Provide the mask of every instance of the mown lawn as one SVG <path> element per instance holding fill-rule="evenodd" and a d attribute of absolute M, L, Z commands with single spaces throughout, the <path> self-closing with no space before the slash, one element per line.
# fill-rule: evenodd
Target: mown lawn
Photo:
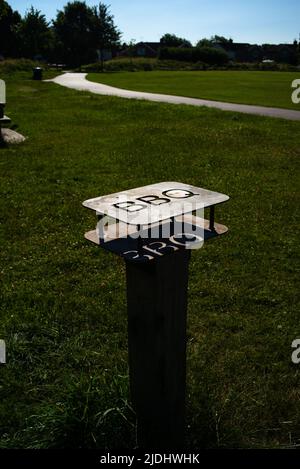
<path fill-rule="evenodd" d="M 300 110 L 300 105 L 293 104 L 291 98 L 292 90 L 291 85 L 294 79 L 300 78 L 300 73 L 294 72 L 215 71 L 154 71 L 150 72 L 125 72 L 103 73 L 92 73 L 87 76 L 89 80 L 98 82 L 125 89 L 183 96 L 229 102 L 285 108 Z"/>
<path fill-rule="evenodd" d="M 186 445 L 187 449 L 290 447 L 300 442 L 300 367 L 291 363 L 291 343 L 299 334 L 298 246 L 300 129 L 299 123 L 223 112 L 217 110 L 125 100 L 76 92 L 50 83 L 34 82 L 18 75 L 7 79 L 8 114 L 19 131 L 29 138 L 23 145 L 0 149 L 0 279 L 1 283 L 0 338 L 7 341 L 7 365 L 0 366 L 0 448 L 132 448 L 135 444 L 134 416 L 128 398 L 127 330 L 124 264 L 122 260 L 97 248 L 84 240 L 84 232 L 95 227 L 95 217 L 80 204 L 88 198 L 165 180 L 177 180 L 229 194 L 232 199 L 216 211 L 216 219 L 230 227 L 229 235 L 205 245 L 203 249 L 193 253 L 190 270 L 188 323 L 187 432 Z"/>

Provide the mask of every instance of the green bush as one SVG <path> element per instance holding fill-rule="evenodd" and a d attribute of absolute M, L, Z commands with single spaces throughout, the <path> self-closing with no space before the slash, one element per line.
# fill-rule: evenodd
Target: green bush
<path fill-rule="evenodd" d="M 209 47 L 202 47 L 200 48 L 195 48 L 193 54 L 193 58 L 196 60 L 192 60 L 198 62 L 200 61 L 206 63 L 210 65 L 217 65 L 221 66 L 228 63 L 229 59 L 227 54 L 225 51 Z"/>
<path fill-rule="evenodd" d="M 192 62 L 192 63 L 201 62 L 210 65 L 216 65 L 220 66 L 225 64 L 229 61 L 228 56 L 225 51 L 213 48 L 213 47 L 198 47 L 194 48 L 161 48 L 159 54 L 159 58 L 163 60 L 165 59 L 169 59 L 181 61 Z"/>
<path fill-rule="evenodd" d="M 189 62 L 180 61 L 172 60 L 157 60 L 157 69 L 160 70 L 176 71 L 177 70 L 192 70 L 193 65 Z"/>
<path fill-rule="evenodd" d="M 191 69 L 193 70 L 197 70 L 201 71 L 209 69 L 208 68 L 208 64 L 207 64 L 203 62 L 199 61 L 192 65 Z"/>
<path fill-rule="evenodd" d="M 182 48 L 168 47 L 164 47 L 160 49 L 159 54 L 159 59 L 164 60 L 172 60 L 181 61 L 192 62 L 192 48 Z"/>
<path fill-rule="evenodd" d="M 205 60 L 196 60 L 193 62 L 181 60 L 145 58 L 130 58 L 126 57 L 113 59 L 104 63 L 104 72 L 139 71 L 166 70 L 167 71 L 182 71 L 197 70 L 201 71 L 206 70 L 218 70 L 257 71 L 264 70 L 287 71 L 299 71 L 297 67 L 286 64 L 280 64 L 274 63 L 270 64 L 254 63 L 243 63 L 230 61 L 225 63 L 215 64 L 209 63 L 207 55 Z M 96 73 L 101 72 L 101 64 L 98 62 L 90 64 L 81 67 L 81 71 L 88 73 Z M 203 50 L 208 48 L 201 48 L 201 54 L 203 54 Z M 219 50 L 215 50 L 218 55 Z M 184 51 L 184 49 L 177 49 L 179 50 Z"/>
<path fill-rule="evenodd" d="M 107 72 L 130 71 L 141 71 L 164 70 L 190 70 L 195 69 L 195 65 L 188 62 L 177 61 L 171 60 L 161 60 L 149 58 L 117 58 L 104 63 L 104 71 Z M 101 72 L 101 64 L 97 62 L 98 63 L 89 64 L 82 67 L 81 66 L 81 70 L 88 73 Z M 204 69 L 203 67 L 198 69 Z"/>
<path fill-rule="evenodd" d="M 123 58 L 119 59 L 115 59 L 108 61 L 104 63 L 104 71 L 112 72 L 117 71 L 149 71 L 155 69 L 155 65 L 156 59 L 128 58 Z M 86 65 L 82 67 L 82 70 L 88 73 L 93 72 L 101 72 L 101 63 L 97 62 L 95 63 Z"/>
<path fill-rule="evenodd" d="M 269 63 L 261 63 L 263 62 L 251 63 L 245 62 L 243 63 L 230 61 L 226 66 L 226 70 L 249 71 L 280 71 L 284 72 L 285 71 L 290 72 L 299 71 L 299 67 L 284 63 L 275 63 L 277 62 Z"/>
<path fill-rule="evenodd" d="M 40 65 L 39 63 L 28 59 L 8 59 L 0 62 L 0 74 L 11 74 L 15 72 L 22 71 L 30 71 L 36 66 Z M 44 65 L 43 63 L 43 67 L 44 69 Z"/>

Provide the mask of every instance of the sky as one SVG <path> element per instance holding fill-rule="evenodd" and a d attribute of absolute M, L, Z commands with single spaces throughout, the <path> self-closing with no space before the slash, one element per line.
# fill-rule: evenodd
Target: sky
<path fill-rule="evenodd" d="M 300 0 L 148 0 L 102 0 L 102 3 L 108 4 L 115 19 L 115 23 L 123 34 L 122 41 L 158 41 L 163 34 L 170 33 L 189 39 L 193 43 L 204 37 L 210 37 L 216 34 L 227 37 L 231 37 L 235 42 L 264 43 L 290 43 L 299 38 L 300 30 Z M 31 5 L 42 12 L 49 21 L 55 17 L 57 10 L 61 10 L 68 0 L 6 0 L 13 9 L 17 10 L 23 15 Z M 98 0 L 86 0 L 87 5 L 98 5 Z"/>

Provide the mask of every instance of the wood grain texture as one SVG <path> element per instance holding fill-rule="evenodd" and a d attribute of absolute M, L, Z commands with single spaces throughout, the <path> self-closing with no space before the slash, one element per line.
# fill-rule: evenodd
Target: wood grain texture
<path fill-rule="evenodd" d="M 184 447 L 184 425 L 185 403 L 186 369 L 186 325 L 187 303 L 188 270 L 190 255 L 190 251 L 184 250 L 150 263 L 138 264 L 126 261 L 128 316 L 129 359 L 131 396 L 137 415 L 137 431 L 138 445 L 143 448 L 168 449 Z"/>

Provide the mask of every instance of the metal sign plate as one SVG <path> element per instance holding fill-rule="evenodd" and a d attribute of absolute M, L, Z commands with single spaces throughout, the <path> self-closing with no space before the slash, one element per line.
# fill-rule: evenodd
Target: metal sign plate
<path fill-rule="evenodd" d="M 82 205 L 95 211 L 100 215 L 105 215 L 128 224 L 144 226 L 172 218 L 180 215 L 189 213 L 227 201 L 229 197 L 223 194 L 181 183 L 177 182 L 163 182 L 113 194 L 86 200 Z"/>

